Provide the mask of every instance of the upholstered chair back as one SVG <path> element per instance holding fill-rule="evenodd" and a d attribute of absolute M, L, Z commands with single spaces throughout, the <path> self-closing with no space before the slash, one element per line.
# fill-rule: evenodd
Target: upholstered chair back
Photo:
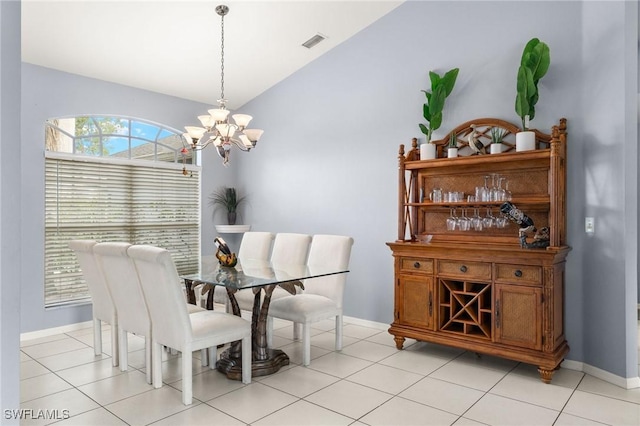
<path fill-rule="evenodd" d="M 145 245 L 132 245 L 127 251 L 128 255 L 132 258 L 136 267 L 153 326 L 152 337 L 154 341 L 159 341 L 171 347 L 183 347 L 183 342 L 192 340 L 192 330 L 188 312 L 177 271 L 171 255 L 166 249 Z"/>

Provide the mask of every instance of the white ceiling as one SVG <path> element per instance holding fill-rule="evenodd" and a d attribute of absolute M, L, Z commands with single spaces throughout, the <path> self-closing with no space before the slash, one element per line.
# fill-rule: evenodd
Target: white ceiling
<path fill-rule="evenodd" d="M 239 107 L 397 7 L 403 1 L 272 1 L 210 0 L 182 1 L 176 0 L 98 1 L 22 0 L 22 61 L 32 64 L 214 105 L 220 96 L 220 18 L 215 11 L 217 4 L 227 4 L 230 10 L 225 19 L 225 93 L 230 110 Z M 317 32 L 328 38 L 310 50 L 300 45 Z"/>

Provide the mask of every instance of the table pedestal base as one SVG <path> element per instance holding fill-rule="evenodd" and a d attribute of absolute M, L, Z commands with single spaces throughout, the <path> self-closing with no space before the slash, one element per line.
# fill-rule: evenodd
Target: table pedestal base
<path fill-rule="evenodd" d="M 278 371 L 281 367 L 289 364 L 289 358 L 286 353 L 278 349 L 267 349 L 267 359 L 263 360 L 259 360 L 253 359 L 252 364 L 252 378 L 272 374 Z M 219 359 L 216 364 L 216 368 L 227 376 L 230 380 L 242 380 L 242 374 L 241 358 L 232 358 L 228 349 L 221 354 Z"/>

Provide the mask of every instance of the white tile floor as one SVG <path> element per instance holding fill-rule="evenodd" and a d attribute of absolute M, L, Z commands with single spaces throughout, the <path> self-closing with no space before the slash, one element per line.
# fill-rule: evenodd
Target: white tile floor
<path fill-rule="evenodd" d="M 287 323 L 275 321 L 274 345 L 289 353 L 292 363 L 274 375 L 256 378 L 249 386 L 229 379 L 216 371 L 200 365 L 199 352 L 194 353 L 193 406 L 184 406 L 181 401 L 180 355 L 165 355 L 163 370 L 164 387 L 156 389 L 146 383 L 144 371 L 144 342 L 133 335 L 129 340 L 129 370 L 124 373 L 110 365 L 110 328 L 105 326 L 103 334 L 103 355 L 95 358 L 92 347 L 92 328 L 23 342 L 21 346 L 21 408 L 31 410 L 34 417 L 44 417 L 43 410 L 63 420 L 23 419 L 20 424 L 100 425 L 385 425 L 640 425 L 640 389 L 626 390 L 576 371 L 561 369 L 555 374 L 552 385 L 540 382 L 536 367 L 487 356 L 479 358 L 473 354 L 441 346 L 409 341 L 403 351 L 396 350 L 393 339 L 386 331 L 345 322 L 344 349 L 338 353 L 333 351 L 332 322 L 320 323 L 314 328 L 312 342 L 312 364 L 306 368 L 301 365 L 301 344 L 290 339 L 292 328 Z"/>

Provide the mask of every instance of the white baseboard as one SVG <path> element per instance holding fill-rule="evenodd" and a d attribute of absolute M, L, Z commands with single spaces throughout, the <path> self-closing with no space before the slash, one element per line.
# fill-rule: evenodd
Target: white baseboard
<path fill-rule="evenodd" d="M 50 328 L 26 333 L 21 333 L 20 338 L 20 342 L 49 336 L 78 330 L 89 327 L 92 327 L 93 321 L 85 321 L 87 322 L 76 323 L 63 326 Z"/>
<path fill-rule="evenodd" d="M 561 367 L 585 373 L 602 380 L 625 389 L 632 389 L 640 387 L 640 377 L 624 378 L 590 365 L 581 362 L 570 360 L 564 360 Z M 67 332 L 74 331 L 93 326 L 91 321 L 86 322 L 78 323 L 31 332 L 26 333 L 22 333 L 20 339 L 21 341 L 34 339 Z M 385 331 L 389 328 L 389 324 L 376 322 L 353 317 L 343 316 L 345 321 L 353 324 Z"/>
<path fill-rule="evenodd" d="M 388 330 L 390 324 L 376 322 L 357 318 L 353 317 L 343 316 L 344 321 L 354 324 L 366 327 L 377 329 L 384 331 Z M 394 336 L 389 335 L 391 339 Z"/>

